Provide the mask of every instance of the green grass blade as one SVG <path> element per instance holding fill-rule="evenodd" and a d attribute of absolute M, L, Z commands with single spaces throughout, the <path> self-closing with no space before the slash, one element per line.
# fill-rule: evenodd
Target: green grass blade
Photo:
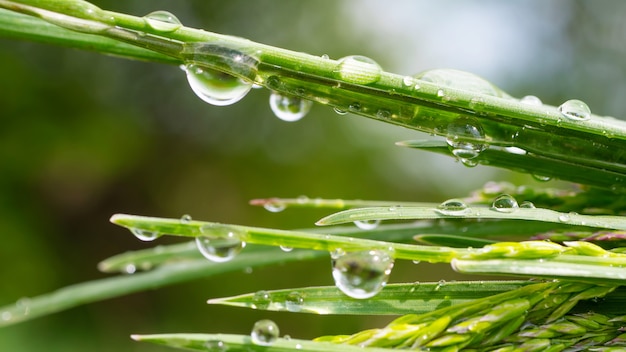
<path fill-rule="evenodd" d="M 478 282 L 454 282 L 389 284 L 377 295 L 367 300 L 354 299 L 347 296 L 334 286 L 320 287 L 312 287 L 267 291 L 270 303 L 260 307 L 254 293 L 222 298 L 209 299 L 208 303 L 274 311 L 284 311 L 321 314 L 376 315 L 397 315 L 426 313 L 442 307 L 454 305 L 516 289 L 530 283 L 529 281 L 482 281 Z"/>
<path fill-rule="evenodd" d="M 415 241 L 419 244 L 434 246 L 446 246 L 458 248 L 469 247 L 477 248 L 485 246 L 489 244 L 495 243 L 498 241 L 484 239 L 465 236 L 461 236 L 438 234 L 422 234 L 414 236 Z"/>
<path fill-rule="evenodd" d="M 302 196 L 304 197 L 292 198 L 276 198 L 254 199 L 250 201 L 250 204 L 256 206 L 262 206 L 271 211 L 272 208 L 281 210 L 287 208 L 313 208 L 336 209 L 345 209 L 361 207 L 380 206 L 396 207 L 397 206 L 432 206 L 437 204 L 422 202 L 404 202 L 388 201 L 366 200 L 354 200 L 334 199 L 310 198 Z"/>
<path fill-rule="evenodd" d="M 270 346 L 263 346 L 254 344 L 249 336 L 245 335 L 217 334 L 157 334 L 155 335 L 131 335 L 134 340 L 169 346 L 175 348 L 196 351 L 206 351 L 213 352 L 217 351 L 284 352 L 386 352 L 393 351 L 392 349 L 374 348 L 365 348 L 356 346 L 342 345 L 325 342 L 315 342 L 306 340 L 277 338 Z"/>

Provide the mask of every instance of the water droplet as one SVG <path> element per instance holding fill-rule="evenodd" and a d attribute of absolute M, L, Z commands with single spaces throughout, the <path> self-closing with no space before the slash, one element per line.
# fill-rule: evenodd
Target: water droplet
<path fill-rule="evenodd" d="M 359 229 L 366 230 L 372 230 L 376 228 L 380 224 L 380 220 L 362 220 L 360 221 L 355 221 L 354 223 Z"/>
<path fill-rule="evenodd" d="M 421 261 L 417 260 L 413 260 L 412 263 L 415 264 L 420 264 Z"/>
<path fill-rule="evenodd" d="M 436 211 L 442 215 L 451 216 L 460 216 L 468 213 L 469 209 L 466 203 L 459 199 L 450 199 L 443 202 L 437 207 Z"/>
<path fill-rule="evenodd" d="M 296 291 L 295 291 L 288 294 L 285 300 L 285 305 L 287 309 L 288 310 L 292 312 L 297 312 L 301 311 L 302 307 L 302 305 L 304 302 L 304 298 L 302 294 Z"/>
<path fill-rule="evenodd" d="M 582 101 L 573 99 L 574 100 L 568 100 L 558 107 L 559 112 L 564 116 L 572 120 L 579 120 L 577 121 L 588 120 L 591 116 L 591 112 L 587 104 Z"/>
<path fill-rule="evenodd" d="M 151 28 L 158 31 L 165 32 L 172 32 L 180 28 L 182 24 L 177 17 L 169 12 L 159 10 L 161 11 L 155 11 L 143 17 L 147 25 Z"/>
<path fill-rule="evenodd" d="M 508 213 L 514 212 L 519 206 L 516 200 L 513 196 L 507 194 L 503 194 L 495 198 L 491 206 L 491 209 L 499 212 Z"/>
<path fill-rule="evenodd" d="M 17 309 L 22 311 L 22 314 L 26 316 L 30 313 L 31 305 L 31 299 L 27 297 L 23 297 L 18 300 L 15 305 Z"/>
<path fill-rule="evenodd" d="M 211 236 L 205 235 L 196 237 L 196 244 L 198 249 L 203 256 L 213 262 L 225 262 L 234 258 L 245 246 L 245 244 L 235 232 L 216 226 L 208 226 L 201 229 L 202 232 L 210 232 Z"/>
<path fill-rule="evenodd" d="M 267 291 L 263 290 L 256 292 L 253 297 L 252 300 L 253 301 L 252 306 L 253 309 L 265 309 L 270 306 L 268 305 L 271 303 L 271 299 L 270 295 Z"/>
<path fill-rule="evenodd" d="M 286 246 L 282 245 L 279 245 L 280 249 L 284 252 L 289 252 L 293 251 L 293 247 Z"/>
<path fill-rule="evenodd" d="M 286 207 L 286 205 L 281 203 L 271 202 L 272 201 L 265 203 L 263 206 L 267 211 L 275 213 L 283 211 Z"/>
<path fill-rule="evenodd" d="M 468 117 L 460 117 L 449 124 L 447 128 L 447 136 L 446 141 L 453 154 L 460 159 L 472 159 L 477 157 L 487 146 L 485 143 L 485 134 L 482 127 L 475 118 Z"/>
<path fill-rule="evenodd" d="M 551 178 L 550 176 L 546 176 L 542 175 L 532 174 L 532 177 L 536 180 L 542 182 L 546 182 L 551 180 Z"/>
<path fill-rule="evenodd" d="M 531 202 L 529 201 L 524 201 L 518 205 L 520 206 L 518 207 L 522 208 L 533 209 L 537 207 Z"/>
<path fill-rule="evenodd" d="M 443 89 L 438 89 L 436 95 L 439 97 L 444 97 L 445 95 L 445 93 Z"/>
<path fill-rule="evenodd" d="M 0 314 L 0 318 L 4 321 L 8 321 L 12 319 L 12 313 L 8 311 L 5 311 Z"/>
<path fill-rule="evenodd" d="M 509 95 L 483 78 L 472 73 L 451 69 L 432 69 L 416 74 L 414 77 L 418 79 L 451 88 L 481 94 L 499 97 L 510 98 Z"/>
<path fill-rule="evenodd" d="M 321 58 L 326 60 L 329 59 L 329 55 L 327 54 L 323 54 L 321 57 Z"/>
<path fill-rule="evenodd" d="M 334 111 L 339 115 L 346 115 L 347 113 L 347 111 L 339 109 L 340 108 L 333 108 Z"/>
<path fill-rule="evenodd" d="M 560 222 L 564 222 L 565 223 L 570 221 L 571 219 L 569 215 L 567 214 L 563 214 L 559 215 L 558 219 Z"/>
<path fill-rule="evenodd" d="M 475 167 L 478 165 L 478 161 L 473 159 L 469 159 L 461 158 L 460 160 L 463 165 L 470 168 Z"/>
<path fill-rule="evenodd" d="M 339 60 L 339 64 L 335 72 L 339 78 L 345 81 L 356 84 L 368 84 L 376 82 L 380 79 L 382 71 L 381 67 L 373 60 L 367 57 L 355 55 L 345 57 Z"/>
<path fill-rule="evenodd" d="M 298 342 L 295 346 L 296 349 L 302 349 L 302 345 L 299 343 Z"/>
<path fill-rule="evenodd" d="M 223 341 L 219 340 L 209 340 L 204 343 L 204 347 L 209 351 L 214 352 L 223 352 L 227 350 L 226 346 Z"/>
<path fill-rule="evenodd" d="M 543 104 L 541 100 L 537 97 L 533 95 L 528 95 L 519 100 L 521 101 L 520 102 L 527 105 L 537 106 L 541 106 Z"/>
<path fill-rule="evenodd" d="M 305 195 L 299 195 L 296 200 L 298 204 L 304 204 L 309 201 L 309 197 L 308 197 Z"/>
<path fill-rule="evenodd" d="M 390 118 L 392 114 L 391 113 L 389 110 L 385 109 L 379 109 L 377 112 L 377 117 L 381 119 L 386 119 Z"/>
<path fill-rule="evenodd" d="M 124 272 L 127 274 L 133 274 L 135 273 L 137 269 L 135 265 L 131 263 L 132 264 L 127 264 L 124 269 Z"/>
<path fill-rule="evenodd" d="M 403 84 L 408 87 L 410 87 L 414 85 L 415 83 L 415 79 L 413 77 L 409 76 L 405 76 L 403 79 Z"/>
<path fill-rule="evenodd" d="M 279 329 L 276 323 L 270 320 L 265 319 L 256 322 L 253 327 L 251 334 L 251 338 L 253 343 L 259 345 L 265 346 L 269 346 L 275 342 L 279 335 Z"/>
<path fill-rule="evenodd" d="M 189 85 L 197 96 L 204 101 L 210 104 L 218 106 L 224 106 L 234 104 L 240 100 L 251 90 L 252 84 L 245 81 L 240 78 L 212 69 L 203 67 L 193 64 L 186 64 L 185 69 Z"/>
<path fill-rule="evenodd" d="M 303 118 L 311 109 L 313 102 L 299 97 L 285 95 L 274 92 L 270 95 L 269 102 L 271 109 L 278 118 L 284 121 L 291 122 L 297 121 Z"/>
<path fill-rule="evenodd" d="M 161 235 L 156 231 L 150 231 L 142 229 L 135 228 L 131 228 L 130 230 L 139 240 L 144 241 L 152 241 L 159 237 Z"/>
<path fill-rule="evenodd" d="M 394 264 L 394 261 L 388 252 L 380 250 L 371 250 L 367 251 L 350 252 L 333 259 L 333 269 L 332 274 L 336 285 L 342 292 L 351 297 L 359 299 L 365 299 L 375 296 L 386 284 Z"/>
<path fill-rule="evenodd" d="M 187 224 L 191 223 L 192 219 L 192 217 L 188 214 L 186 214 L 181 217 L 180 222 L 183 224 Z"/>
<path fill-rule="evenodd" d="M 349 105 L 349 110 L 353 112 L 357 112 L 361 110 L 361 104 L 358 102 L 354 102 Z"/>

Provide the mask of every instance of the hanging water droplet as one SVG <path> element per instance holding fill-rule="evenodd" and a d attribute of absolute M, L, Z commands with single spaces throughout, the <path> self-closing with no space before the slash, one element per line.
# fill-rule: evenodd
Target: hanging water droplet
<path fill-rule="evenodd" d="M 270 295 L 267 291 L 263 290 L 259 291 L 258 291 L 253 295 L 252 302 L 252 308 L 255 309 L 265 309 L 270 306 L 268 305 L 271 303 L 271 299 Z"/>
<path fill-rule="evenodd" d="M 180 28 L 182 24 L 177 17 L 169 12 L 160 10 L 159 11 L 155 11 L 143 17 L 144 20 L 149 27 L 155 30 L 162 32 L 172 32 Z"/>
<path fill-rule="evenodd" d="M 519 100 L 521 101 L 520 102 L 527 105 L 537 106 L 541 106 L 543 104 L 541 100 L 537 97 L 533 95 L 528 95 Z"/>
<path fill-rule="evenodd" d="M 558 218 L 560 222 L 569 222 L 570 220 L 570 219 L 569 215 L 566 214 L 562 214 L 561 216 L 560 214 Z"/>
<path fill-rule="evenodd" d="M 274 92 L 270 95 L 269 102 L 271 109 L 276 116 L 283 121 L 292 122 L 302 119 L 311 109 L 313 102 L 299 97 L 285 95 Z"/>
<path fill-rule="evenodd" d="M 283 211 L 285 208 L 286 210 L 286 205 L 282 203 L 270 202 L 268 202 L 263 205 L 263 206 L 267 211 L 275 213 Z"/>
<path fill-rule="evenodd" d="M 508 213 L 514 212 L 519 206 L 516 200 L 513 196 L 507 194 L 503 194 L 495 198 L 491 206 L 491 209 L 499 212 Z"/>
<path fill-rule="evenodd" d="M 334 111 L 339 115 L 346 115 L 347 113 L 347 111 L 339 109 L 340 108 L 333 108 Z"/>
<path fill-rule="evenodd" d="M 382 71 L 381 67 L 373 60 L 367 57 L 355 55 L 345 57 L 339 60 L 339 64 L 335 72 L 338 78 L 351 83 L 358 84 L 368 84 L 376 82 L 380 79 Z"/>
<path fill-rule="evenodd" d="M 518 205 L 520 206 L 518 207 L 522 208 L 533 209 L 537 207 L 531 202 L 529 201 L 524 201 Z"/>
<path fill-rule="evenodd" d="M 415 78 L 447 87 L 470 92 L 498 97 L 509 98 L 511 97 L 503 91 L 483 78 L 472 73 L 451 69 L 432 69 L 414 75 Z"/>
<path fill-rule="evenodd" d="M 225 262 L 234 258 L 245 246 L 245 242 L 242 241 L 240 236 L 234 232 L 218 226 L 207 226 L 200 229 L 204 233 L 209 233 L 209 235 L 198 236 L 195 241 L 198 249 L 203 256 L 213 262 Z"/>
<path fill-rule="evenodd" d="M 447 127 L 447 136 L 446 141 L 453 154 L 460 159 L 472 159 L 477 157 L 487 146 L 485 143 L 485 134 L 482 127 L 475 118 L 468 117 L 461 117 L 451 122 Z"/>
<path fill-rule="evenodd" d="M 342 292 L 351 297 L 359 299 L 369 298 L 375 296 L 386 284 L 394 264 L 394 260 L 388 252 L 380 250 L 371 250 L 367 251 L 350 252 L 333 259 L 333 267 L 332 274 L 336 285 Z"/>
<path fill-rule="evenodd" d="M 475 167 L 478 165 L 478 161 L 473 159 L 470 159 L 460 158 L 461 163 L 465 166 L 470 168 Z"/>
<path fill-rule="evenodd" d="M 292 247 L 281 245 L 280 244 L 280 249 L 284 252 L 289 252 L 293 251 L 294 248 Z"/>
<path fill-rule="evenodd" d="M 205 350 L 206 349 L 212 352 L 223 352 L 227 351 L 227 348 L 224 342 L 220 340 L 209 340 L 204 343 Z"/>
<path fill-rule="evenodd" d="M 180 219 L 181 224 L 187 224 L 191 223 L 192 219 L 192 217 L 188 214 L 184 214 Z"/>
<path fill-rule="evenodd" d="M 361 220 L 359 221 L 355 221 L 354 223 L 359 229 L 366 230 L 372 230 L 376 228 L 380 224 L 380 220 Z"/>
<path fill-rule="evenodd" d="M 135 228 L 131 228 L 130 230 L 139 240 L 144 241 L 152 241 L 159 237 L 160 236 L 159 232 L 155 231 L 150 231 L 142 229 Z"/>
<path fill-rule="evenodd" d="M 468 213 L 469 209 L 466 203 L 459 199 L 450 199 L 443 202 L 437 207 L 436 211 L 442 215 L 451 216 L 460 216 Z"/>
<path fill-rule="evenodd" d="M 304 303 L 304 298 L 302 294 L 296 291 L 295 291 L 288 294 L 285 300 L 285 305 L 288 311 L 294 312 L 298 312 L 301 311 L 303 303 Z"/>
<path fill-rule="evenodd" d="M 253 343 L 257 345 L 268 346 L 272 345 L 277 339 L 279 335 L 279 329 L 276 323 L 270 320 L 265 319 L 256 322 L 253 327 L 251 334 L 251 338 Z"/>
<path fill-rule="evenodd" d="M 591 116 L 591 112 L 587 104 L 582 101 L 573 99 L 574 100 L 568 100 L 558 107 L 559 112 L 564 116 L 572 120 L 579 120 L 577 121 L 588 120 Z"/>
<path fill-rule="evenodd" d="M 210 104 L 218 106 L 224 106 L 234 104 L 240 100 L 251 90 L 252 84 L 234 76 L 215 70 L 192 64 L 186 64 L 185 69 L 189 85 L 197 96 L 204 101 Z"/>
<path fill-rule="evenodd" d="M 542 175 L 532 174 L 532 177 L 536 180 L 542 182 L 546 182 L 551 180 L 552 178 L 550 176 L 546 176 Z"/>

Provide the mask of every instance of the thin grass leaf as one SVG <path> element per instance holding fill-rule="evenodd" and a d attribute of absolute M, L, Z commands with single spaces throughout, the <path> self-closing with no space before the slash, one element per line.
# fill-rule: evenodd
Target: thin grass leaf
<path fill-rule="evenodd" d="M 256 293 L 240 295 L 231 297 L 209 299 L 208 303 L 274 311 L 284 311 L 319 314 L 379 315 L 421 314 L 445 307 L 468 302 L 477 299 L 517 289 L 531 283 L 527 281 L 487 281 L 473 282 L 455 282 L 388 284 L 375 296 L 366 300 L 349 298 L 334 286 L 297 288 L 271 291 L 265 291 L 269 300 L 269 304 L 259 307 Z"/>
<path fill-rule="evenodd" d="M 470 237 L 466 236 L 461 236 L 437 234 L 423 234 L 414 236 L 414 240 L 419 244 L 434 246 L 448 246 L 457 248 L 470 247 L 476 248 L 485 246 L 491 244 L 498 242 L 496 241 Z"/>
<path fill-rule="evenodd" d="M 268 210 L 274 212 L 288 208 L 313 208 L 336 209 L 344 209 L 364 207 L 378 207 L 385 206 L 389 207 L 406 206 L 437 206 L 433 203 L 423 202 L 403 202 L 389 201 L 367 200 L 355 200 L 333 199 L 311 198 L 304 196 L 296 198 L 276 198 L 278 197 L 251 200 L 248 204 L 255 206 L 262 206 Z"/>

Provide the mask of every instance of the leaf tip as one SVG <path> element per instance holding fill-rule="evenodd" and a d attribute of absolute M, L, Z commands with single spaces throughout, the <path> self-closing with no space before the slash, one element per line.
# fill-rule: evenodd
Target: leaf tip
<path fill-rule="evenodd" d="M 142 337 L 142 335 L 134 334 L 130 335 L 130 337 L 132 340 L 138 341 L 141 341 Z"/>

